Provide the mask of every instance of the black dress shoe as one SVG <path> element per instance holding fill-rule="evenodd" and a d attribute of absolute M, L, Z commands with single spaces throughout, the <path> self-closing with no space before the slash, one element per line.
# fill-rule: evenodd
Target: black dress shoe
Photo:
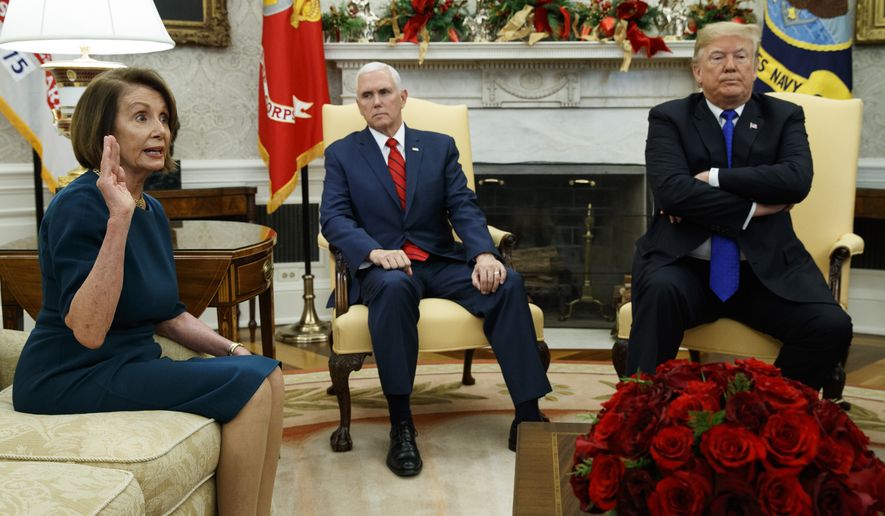
<path fill-rule="evenodd" d="M 420 473 L 423 465 L 416 442 L 416 431 L 411 421 L 402 421 L 392 426 L 390 433 L 390 445 L 387 457 L 387 465 L 389 469 L 399 476 L 404 477 L 414 476 Z"/>
<path fill-rule="evenodd" d="M 509 434 L 508 443 L 508 448 L 512 451 L 516 451 L 517 444 L 518 428 L 519 423 L 515 418 L 512 422 Z M 536 422 L 549 422 L 549 418 L 548 418 L 542 413 L 539 420 Z"/>

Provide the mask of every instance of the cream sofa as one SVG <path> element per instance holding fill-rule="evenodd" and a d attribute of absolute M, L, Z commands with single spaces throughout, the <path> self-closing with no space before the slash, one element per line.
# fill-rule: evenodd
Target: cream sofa
<path fill-rule="evenodd" d="M 0 329 L 0 515 L 67 514 L 215 514 L 215 474 L 220 448 L 220 426 L 214 420 L 191 414 L 167 411 L 150 411 L 46 416 L 14 412 L 12 405 L 12 380 L 17 361 L 27 336 L 25 332 Z M 158 338 L 166 356 L 175 359 L 185 359 L 195 355 L 191 352 L 169 340 Z"/>

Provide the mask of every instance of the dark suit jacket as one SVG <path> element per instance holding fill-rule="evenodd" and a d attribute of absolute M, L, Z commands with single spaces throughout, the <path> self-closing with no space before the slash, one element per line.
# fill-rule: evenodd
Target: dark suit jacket
<path fill-rule="evenodd" d="M 459 155 L 453 138 L 442 134 L 406 128 L 404 150 L 406 165 L 406 211 L 401 209 L 392 178 L 379 148 L 368 128 L 351 134 L 329 146 L 325 152 L 325 176 L 320 218 L 323 234 L 329 242 L 341 250 L 351 272 L 350 303 L 358 302 L 359 286 L 355 272 L 373 249 L 399 249 L 407 239 L 433 255 L 469 262 L 481 253 L 489 252 L 499 256 L 489 234 L 485 216 L 478 206 L 475 193 L 468 188 L 465 175 L 458 161 Z M 464 244 L 456 242 L 451 234 L 453 227 Z"/>
<path fill-rule="evenodd" d="M 648 232 L 638 240 L 634 266 L 635 282 L 642 283 L 645 275 L 686 255 L 714 233 L 722 234 L 736 239 L 752 270 L 766 287 L 784 299 L 809 302 L 834 302 L 818 268 L 795 234 L 789 211 L 752 219 L 746 229 L 741 230 L 753 202 L 768 204 L 788 204 L 801 202 L 811 189 L 813 169 L 801 107 L 769 96 L 754 94 L 746 105 L 735 127 L 732 156 L 732 168 L 728 168 L 722 130 L 700 92 L 655 107 L 650 111 L 646 155 L 647 178 L 654 197 L 654 213 Z M 695 179 L 695 174 L 718 167 L 720 187 L 716 188 Z M 681 223 L 671 223 L 667 215 L 683 217 Z"/>

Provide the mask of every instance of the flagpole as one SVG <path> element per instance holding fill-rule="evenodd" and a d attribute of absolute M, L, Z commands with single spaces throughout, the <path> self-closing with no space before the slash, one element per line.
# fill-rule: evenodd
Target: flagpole
<path fill-rule="evenodd" d="M 329 341 L 330 324 L 319 319 L 314 305 L 315 297 L 313 283 L 314 277 L 311 273 L 311 235 L 310 210 L 308 186 L 308 166 L 304 165 L 300 171 L 300 179 L 302 195 L 302 241 L 305 269 L 305 273 L 302 277 L 304 284 L 304 292 L 303 296 L 304 304 L 300 321 L 279 331 L 276 336 L 277 340 L 285 343 L 294 344 L 323 343 Z"/>
<path fill-rule="evenodd" d="M 43 191 L 42 172 L 42 161 L 39 154 L 34 150 L 32 150 L 33 164 L 33 173 L 35 197 L 35 209 L 37 232 L 39 235 L 39 230 L 41 225 L 44 213 Z"/>

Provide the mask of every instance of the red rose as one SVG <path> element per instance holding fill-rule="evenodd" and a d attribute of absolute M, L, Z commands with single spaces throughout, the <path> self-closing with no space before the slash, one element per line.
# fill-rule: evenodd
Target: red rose
<path fill-rule="evenodd" d="M 742 24 L 746 23 L 743 17 L 737 16 L 736 16 L 731 19 L 731 22 Z"/>
<path fill-rule="evenodd" d="M 850 487 L 854 492 L 861 494 L 865 499 L 869 499 L 873 501 L 873 510 L 881 512 L 885 512 L 885 465 L 880 459 L 873 459 L 869 466 L 857 471 L 852 471 L 845 480 L 846 485 Z"/>
<path fill-rule="evenodd" d="M 720 386 L 721 390 L 727 387 L 729 379 L 739 370 L 732 364 L 727 362 L 715 362 L 713 363 L 706 363 L 701 365 L 700 371 L 705 382 L 712 382 Z"/>
<path fill-rule="evenodd" d="M 761 437 L 767 452 L 764 459 L 764 463 L 767 469 L 783 468 L 800 469 L 813 460 L 817 453 L 820 436 L 820 430 L 815 420 L 806 414 L 797 412 L 787 412 L 772 415 L 762 430 Z"/>
<path fill-rule="evenodd" d="M 749 391 L 743 391 L 734 394 L 729 397 L 726 403 L 726 420 L 730 422 L 738 424 L 756 433 L 759 431 L 767 420 L 769 412 L 767 406 L 756 393 Z"/>
<path fill-rule="evenodd" d="M 800 515 L 812 515 L 812 504 L 811 499 L 803 489 L 796 475 L 791 472 L 782 470 L 762 472 L 756 480 L 756 496 L 763 513 L 769 515 L 781 514 Z"/>
<path fill-rule="evenodd" d="M 706 477 L 701 476 L 682 471 L 676 471 L 658 482 L 653 493 L 648 497 L 648 505 L 649 511 L 653 516 L 686 515 L 699 515 L 703 514 L 706 501 L 710 498 L 712 489 L 710 483 Z"/>
<path fill-rule="evenodd" d="M 716 484 L 713 499 L 707 512 L 712 515 L 733 515 L 754 516 L 761 515 L 760 508 L 755 498 L 753 487 L 744 479 L 728 475 L 716 477 Z"/>
<path fill-rule="evenodd" d="M 763 459 L 767 453 L 763 444 L 757 436 L 742 427 L 727 423 L 714 426 L 702 435 L 700 448 L 701 452 L 715 471 L 720 474 L 735 473 L 743 473 L 742 468 L 752 465 L 756 460 Z"/>
<path fill-rule="evenodd" d="M 783 378 L 758 375 L 753 376 L 756 391 L 763 400 L 775 412 L 786 411 L 790 410 L 799 411 L 805 410 L 808 405 L 808 399 L 797 389 L 783 380 Z"/>
<path fill-rule="evenodd" d="M 821 516 L 836 515 L 860 515 L 872 513 L 873 500 L 867 496 L 865 502 L 858 493 L 853 490 L 839 477 L 829 474 L 822 474 L 814 484 L 813 495 L 816 513 Z"/>
<path fill-rule="evenodd" d="M 648 509 L 647 500 L 655 488 L 655 482 L 651 475 L 646 469 L 636 468 L 632 468 L 626 470 L 622 478 L 622 485 L 617 505 L 617 511 L 619 516 L 638 516 L 648 514 Z"/>
<path fill-rule="evenodd" d="M 773 365 L 761 361 L 755 358 L 748 358 L 736 359 L 735 364 L 738 368 L 748 373 L 754 377 L 758 375 L 767 376 L 780 376 L 780 369 Z"/>
<path fill-rule="evenodd" d="M 818 467 L 825 471 L 829 471 L 837 474 L 844 475 L 848 474 L 854 461 L 854 453 L 853 449 L 846 445 L 836 441 L 829 436 L 823 435 L 819 443 L 818 452 L 815 461 Z"/>
<path fill-rule="evenodd" d="M 693 20 L 690 20 L 687 25 L 686 29 L 686 33 L 690 34 L 694 34 L 697 30 L 697 22 Z"/>
<path fill-rule="evenodd" d="M 608 38 L 613 37 L 615 26 L 617 20 L 611 16 L 606 16 L 600 20 L 599 25 L 600 32 L 603 37 Z"/>
<path fill-rule="evenodd" d="M 685 387 L 689 381 L 699 381 L 702 379 L 701 372 L 701 365 L 687 360 L 672 360 L 658 365 L 655 373 L 656 383 L 661 383 L 681 392 Z"/>
<path fill-rule="evenodd" d="M 590 500 L 588 492 L 589 482 L 586 477 L 576 474 L 571 474 L 569 477 L 569 481 L 574 495 L 579 499 L 581 510 L 585 512 L 590 511 Z"/>
<path fill-rule="evenodd" d="M 612 449 L 611 448 L 609 439 L 620 431 L 623 423 L 623 418 L 621 414 L 613 412 L 608 412 L 597 422 L 593 428 L 592 435 L 593 440 L 597 447 L 608 450 Z"/>
<path fill-rule="evenodd" d="M 831 437 L 837 442 L 852 449 L 854 453 L 854 461 L 851 468 L 855 470 L 863 468 L 869 464 L 871 459 L 868 450 L 869 439 L 844 412 L 838 405 L 827 400 L 814 404 L 812 412 L 823 432 Z"/>
<path fill-rule="evenodd" d="M 648 452 L 651 440 L 656 433 L 660 420 L 659 414 L 651 408 L 640 408 L 629 413 L 625 419 L 622 427 L 616 435 L 612 436 L 612 440 L 616 440 L 613 450 L 628 458 L 636 458 Z"/>
<path fill-rule="evenodd" d="M 688 423 L 690 417 L 688 412 L 697 411 L 710 411 L 714 412 L 720 409 L 719 399 L 710 398 L 687 394 L 684 394 L 672 401 L 667 408 L 666 415 L 670 422 L 677 424 L 684 424 Z"/>
<path fill-rule="evenodd" d="M 686 385 L 683 393 L 686 394 L 709 398 L 713 398 L 717 400 L 722 396 L 723 390 L 717 383 L 710 381 L 689 381 Z"/>
<path fill-rule="evenodd" d="M 621 480 L 624 470 L 624 466 L 620 458 L 612 455 L 599 455 L 594 458 L 589 476 L 588 496 L 596 507 L 603 510 L 610 510 L 615 508 Z"/>
<path fill-rule="evenodd" d="M 660 430 L 656 436 L 652 439 L 650 451 L 652 456 L 659 467 L 665 470 L 673 470 L 681 468 L 692 458 L 692 447 L 694 440 L 694 435 L 692 430 L 684 426 L 671 426 Z"/>

